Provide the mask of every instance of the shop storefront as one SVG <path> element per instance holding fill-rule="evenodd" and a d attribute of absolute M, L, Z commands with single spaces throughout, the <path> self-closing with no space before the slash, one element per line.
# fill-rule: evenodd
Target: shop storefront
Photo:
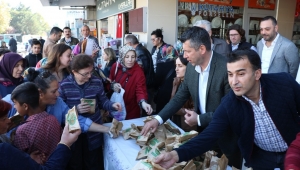
<path fill-rule="evenodd" d="M 207 20 L 211 22 L 212 28 L 212 36 L 219 38 L 226 39 L 226 32 L 229 26 L 233 24 L 239 24 L 245 29 L 247 41 L 255 45 L 261 38 L 259 34 L 259 28 L 260 20 L 265 16 L 269 15 L 276 16 L 276 12 L 275 7 L 276 5 L 275 0 L 216 0 L 179 0 L 178 5 L 178 32 L 177 37 L 180 38 L 181 34 L 199 20 Z"/>
<path fill-rule="evenodd" d="M 135 0 L 116 0 L 112 1 L 104 0 L 97 0 L 97 8 L 96 6 L 97 12 L 97 20 L 99 20 L 98 25 L 99 25 L 98 29 L 99 31 L 100 45 L 103 49 L 109 46 L 113 48 L 116 52 L 117 53 L 118 48 L 122 43 L 122 41 L 124 34 L 128 32 L 128 11 L 133 10 L 135 6 Z"/>

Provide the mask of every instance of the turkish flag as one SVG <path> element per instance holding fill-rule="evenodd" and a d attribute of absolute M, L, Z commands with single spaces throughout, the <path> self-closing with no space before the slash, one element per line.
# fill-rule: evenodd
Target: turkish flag
<path fill-rule="evenodd" d="M 117 25 L 117 29 L 116 38 L 122 38 L 123 37 L 122 32 L 123 28 L 122 30 L 122 15 L 124 14 L 118 14 Z"/>

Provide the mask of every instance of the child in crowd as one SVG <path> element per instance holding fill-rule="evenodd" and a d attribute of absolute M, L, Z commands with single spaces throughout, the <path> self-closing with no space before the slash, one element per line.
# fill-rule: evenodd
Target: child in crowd
<path fill-rule="evenodd" d="M 29 67 L 35 67 L 38 62 L 42 59 L 41 48 L 41 43 L 37 40 L 33 40 L 31 46 L 31 50 L 32 52 L 28 54 L 25 58 L 27 60 L 28 66 Z"/>
<path fill-rule="evenodd" d="M 39 91 L 36 84 L 27 82 L 29 83 L 24 83 L 16 87 L 12 93 L 11 98 L 14 103 L 16 109 L 21 116 L 28 116 L 27 120 L 17 128 L 16 133 L 13 140 L 13 144 L 18 148 L 23 151 L 29 154 L 35 151 L 39 151 L 44 154 L 47 160 L 50 155 L 55 149 L 57 145 L 60 140 L 61 133 L 61 129 L 60 125 L 55 117 L 41 110 L 39 106 Z"/>

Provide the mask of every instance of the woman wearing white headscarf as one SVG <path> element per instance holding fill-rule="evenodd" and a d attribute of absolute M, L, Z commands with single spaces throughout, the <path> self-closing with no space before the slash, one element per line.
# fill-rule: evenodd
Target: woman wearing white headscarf
<path fill-rule="evenodd" d="M 123 98 L 125 103 L 126 111 L 126 119 L 132 119 L 140 117 L 140 107 L 142 107 L 148 114 L 152 114 L 152 110 L 151 106 L 147 103 L 148 95 L 147 97 L 146 80 L 142 68 L 138 65 L 137 60 L 137 56 L 135 51 L 133 47 L 128 46 L 124 46 L 120 51 L 120 60 L 112 66 L 110 73 L 110 78 L 113 82 L 111 88 L 115 91 L 119 91 L 121 86 L 125 91 Z"/>

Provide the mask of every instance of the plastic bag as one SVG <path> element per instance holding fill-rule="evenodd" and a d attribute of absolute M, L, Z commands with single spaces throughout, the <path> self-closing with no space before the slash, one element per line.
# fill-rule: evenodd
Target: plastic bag
<path fill-rule="evenodd" d="M 72 52 L 75 56 L 76 55 L 80 54 L 81 49 L 80 48 L 80 43 L 79 43 L 73 48 Z"/>
<path fill-rule="evenodd" d="M 124 101 L 123 96 L 125 92 L 126 91 L 122 88 L 121 87 L 120 93 L 116 92 L 113 93 L 110 100 L 113 102 L 117 102 L 121 104 L 122 106 L 122 110 L 120 111 L 114 111 L 110 112 L 111 116 L 119 121 L 125 120 L 126 116 L 126 110 Z"/>

